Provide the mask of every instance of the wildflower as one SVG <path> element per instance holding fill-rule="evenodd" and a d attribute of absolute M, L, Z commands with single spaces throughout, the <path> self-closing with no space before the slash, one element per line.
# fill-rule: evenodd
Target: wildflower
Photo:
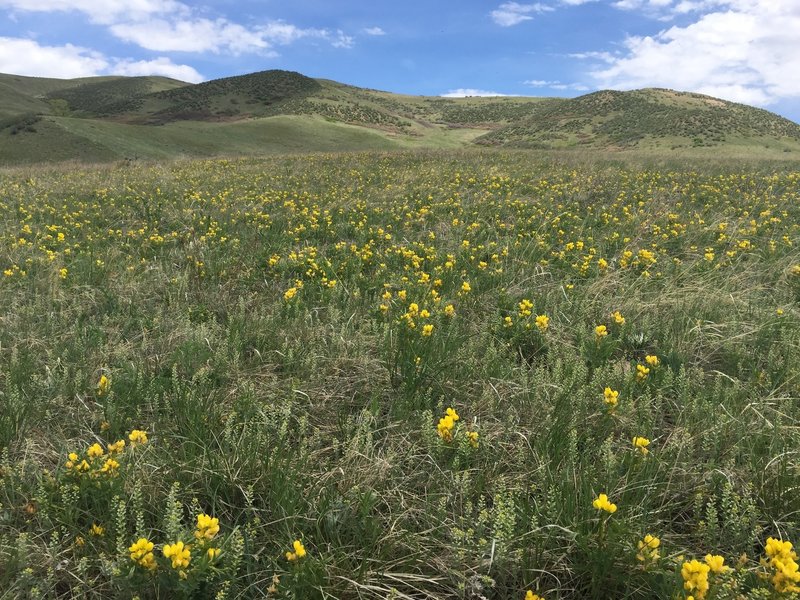
<path fill-rule="evenodd" d="M 298 291 L 298 287 L 291 287 L 285 291 L 284 296 L 285 301 L 289 301 L 295 297 Z"/>
<path fill-rule="evenodd" d="M 544 600 L 544 598 L 536 594 L 535 594 L 530 590 L 529 589 L 526 593 L 525 598 L 524 600 Z"/>
<path fill-rule="evenodd" d="M 660 556 L 658 549 L 660 545 L 660 539 L 647 533 L 643 539 L 639 541 L 637 545 L 638 551 L 636 557 L 639 561 L 646 562 L 651 562 L 657 560 Z"/>
<path fill-rule="evenodd" d="M 649 452 L 648 447 L 650 440 L 643 437 L 637 436 L 632 439 L 633 445 L 636 451 L 640 452 L 642 455 L 646 456 Z"/>
<path fill-rule="evenodd" d="M 688 562 L 684 562 L 682 566 L 681 573 L 684 580 L 684 589 L 694 594 L 700 600 L 704 598 L 709 589 L 708 574 L 710 570 L 710 566 L 695 559 Z"/>
<path fill-rule="evenodd" d="M 66 268 L 61 268 L 59 271 L 59 277 L 63 280 L 67 278 L 68 273 L 68 269 Z"/>
<path fill-rule="evenodd" d="M 716 574 L 725 573 L 731 569 L 728 567 L 724 566 L 724 557 L 719 555 L 715 555 L 707 554 L 705 557 L 705 562 L 710 568 L 711 572 Z"/>
<path fill-rule="evenodd" d="M 398 297 L 402 300 L 405 300 L 407 296 L 407 294 L 406 290 L 401 290 L 397 292 Z"/>
<path fill-rule="evenodd" d="M 119 462 L 118 462 L 112 458 L 107 458 L 99 472 L 109 475 L 113 477 L 113 476 L 117 475 L 119 466 Z"/>
<path fill-rule="evenodd" d="M 471 447 L 478 448 L 479 444 L 478 440 L 479 436 L 478 432 L 472 431 L 467 431 L 466 434 L 467 439 Z"/>
<path fill-rule="evenodd" d="M 513 326 L 513 321 L 511 316 L 506 316 L 503 321 L 503 325 L 505 328 L 509 328 Z"/>
<path fill-rule="evenodd" d="M 122 452 L 124 450 L 126 443 L 124 439 L 122 439 L 108 445 L 107 449 L 110 454 L 114 454 Z"/>
<path fill-rule="evenodd" d="M 617 505 L 610 502 L 607 495 L 602 492 L 593 502 L 593 507 L 599 510 L 607 512 L 612 515 L 617 509 Z"/>
<path fill-rule="evenodd" d="M 453 421 L 458 421 L 460 418 L 456 411 L 452 407 L 448 407 L 445 412 L 445 414 L 453 419 Z"/>
<path fill-rule="evenodd" d="M 779 540 L 771 537 L 766 540 L 765 552 L 769 560 L 761 559 L 762 565 L 770 567 L 773 571 L 771 581 L 777 593 L 800 593 L 800 571 L 796 561 L 798 557 L 794 550 L 791 542 Z"/>
<path fill-rule="evenodd" d="M 449 317 L 453 317 L 455 314 L 455 309 L 453 305 L 449 304 L 444 308 L 444 312 L 445 316 Z"/>
<path fill-rule="evenodd" d="M 292 561 L 300 559 L 306 556 L 306 551 L 304 546 L 300 540 L 295 540 L 293 543 L 294 552 L 287 551 L 286 556 L 287 560 Z"/>
<path fill-rule="evenodd" d="M 411 303 L 409 306 L 407 313 L 409 315 L 412 317 L 416 317 L 419 313 L 419 307 L 417 303 Z"/>
<path fill-rule="evenodd" d="M 206 514 L 199 514 L 197 517 L 197 521 L 196 530 L 194 534 L 195 538 L 199 540 L 210 540 L 214 538 L 219 531 L 219 522 L 218 518 L 210 516 Z"/>
<path fill-rule="evenodd" d="M 177 541 L 176 543 L 171 545 L 167 544 L 164 546 L 162 552 L 165 557 L 171 559 L 171 565 L 173 569 L 180 569 L 188 567 L 191 560 L 191 546 L 185 544 L 181 541 Z"/>
<path fill-rule="evenodd" d="M 76 536 L 75 541 L 75 546 L 79 547 L 83 547 L 85 544 L 85 539 L 81 536 Z"/>
<path fill-rule="evenodd" d="M 637 381 L 642 382 L 647 379 L 651 369 L 640 364 L 637 364 L 636 369 L 636 377 Z"/>
<path fill-rule="evenodd" d="M 136 447 L 138 445 L 145 445 L 148 441 L 147 432 L 142 430 L 134 430 L 129 434 L 129 438 L 132 447 Z"/>
<path fill-rule="evenodd" d="M 87 450 L 87 455 L 91 458 L 97 458 L 103 456 L 104 452 L 102 448 L 99 443 L 93 443 Z"/>
<path fill-rule="evenodd" d="M 434 328 L 434 325 L 431 324 L 427 324 L 423 326 L 421 334 L 422 336 L 427 337 L 431 336 Z"/>
<path fill-rule="evenodd" d="M 546 315 L 542 314 L 537 316 L 535 320 L 535 323 L 538 329 L 542 332 L 546 331 L 549 326 L 549 322 L 550 318 Z"/>
<path fill-rule="evenodd" d="M 155 545 L 146 538 L 140 538 L 139 540 L 129 547 L 130 559 L 134 562 L 143 567 L 150 570 L 155 569 L 157 565 L 152 551 Z"/>
<path fill-rule="evenodd" d="M 213 560 L 217 557 L 218 557 L 221 552 L 221 548 L 217 548 L 209 547 L 206 553 L 209 560 Z"/>
<path fill-rule="evenodd" d="M 462 293 L 469 293 L 472 289 L 470 284 L 466 281 L 462 283 L 461 289 Z"/>
<path fill-rule="evenodd" d="M 107 394 L 110 389 L 110 381 L 104 373 L 100 378 L 97 385 L 97 395 L 100 396 Z"/>
<path fill-rule="evenodd" d="M 614 320 L 614 321 L 617 325 L 622 326 L 625 324 L 625 319 L 623 315 L 618 311 L 614 311 L 611 315 L 611 316 Z"/>
<path fill-rule="evenodd" d="M 99 537 L 103 535 L 105 530 L 102 526 L 95 523 L 93 523 L 89 531 L 90 535 L 94 536 Z"/>
<path fill-rule="evenodd" d="M 527 299 L 523 299 L 519 304 L 519 317 L 527 317 L 531 316 L 533 307 L 533 302 Z"/>
<path fill-rule="evenodd" d="M 648 365 L 652 367 L 656 367 L 659 366 L 660 362 L 658 357 L 654 355 L 649 355 L 645 356 L 645 361 Z"/>
<path fill-rule="evenodd" d="M 595 332 L 596 340 L 599 342 L 609 334 L 605 325 L 599 325 L 595 327 Z"/>
<path fill-rule="evenodd" d="M 604 402 L 609 408 L 613 410 L 617 405 L 618 401 L 619 391 L 614 390 L 607 386 L 604 390 Z"/>

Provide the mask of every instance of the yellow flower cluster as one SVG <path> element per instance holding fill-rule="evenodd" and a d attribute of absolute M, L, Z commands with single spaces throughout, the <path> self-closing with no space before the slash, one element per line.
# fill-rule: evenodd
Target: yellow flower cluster
<path fill-rule="evenodd" d="M 285 557 L 290 561 L 295 561 L 302 558 L 306 556 L 306 550 L 301 540 L 295 540 L 293 543 L 293 551 L 287 551 Z"/>
<path fill-rule="evenodd" d="M 702 600 L 708 592 L 710 585 L 709 586 L 708 575 L 710 570 L 710 566 L 695 559 L 683 563 L 681 570 L 681 574 L 684 581 L 684 589 L 692 593 L 698 600 Z"/>
<path fill-rule="evenodd" d="M 219 519 L 205 514 L 200 514 L 197 516 L 196 529 L 193 537 L 202 542 L 209 541 L 217 535 L 220 529 L 219 524 Z"/>
<path fill-rule="evenodd" d="M 593 507 L 598 510 L 608 512 L 606 513 L 612 514 L 617 511 L 617 505 L 609 501 L 608 497 L 605 493 L 601 493 L 593 502 Z"/>
<path fill-rule="evenodd" d="M 453 429 L 454 431 L 456 421 L 460 418 L 456 411 L 452 407 L 448 407 L 444 416 L 439 421 L 437 425 L 437 433 L 442 440 L 446 442 L 451 442 L 453 438 Z"/>
<path fill-rule="evenodd" d="M 603 395 L 603 399 L 607 407 L 611 410 L 615 409 L 618 403 L 619 391 L 614 390 L 609 387 L 605 387 Z"/>
<path fill-rule="evenodd" d="M 650 443 L 650 440 L 646 438 L 639 436 L 635 436 L 632 440 L 633 445 L 635 450 L 645 456 L 650 452 L 647 447 Z"/>
<path fill-rule="evenodd" d="M 129 547 L 130 558 L 133 562 L 146 569 L 151 570 L 156 569 L 157 565 L 153 552 L 154 544 L 146 538 L 141 538 Z"/>
<path fill-rule="evenodd" d="M 182 541 L 178 541 L 173 544 L 165 544 L 162 550 L 164 557 L 170 559 L 172 568 L 179 571 L 179 575 L 183 578 L 187 576 L 184 570 L 188 567 L 191 561 L 191 546 L 186 544 Z"/>
<path fill-rule="evenodd" d="M 661 543 L 659 538 L 648 533 L 643 539 L 639 541 L 637 545 L 638 551 L 636 556 L 637 560 L 644 562 L 646 564 L 654 562 L 660 558 L 660 555 L 658 549 Z"/>
<path fill-rule="evenodd" d="M 796 561 L 798 557 L 791 542 L 777 539 L 771 537 L 766 540 L 765 549 L 766 559 L 761 558 L 761 563 L 772 571 L 771 581 L 777 593 L 800 593 L 800 570 Z"/>

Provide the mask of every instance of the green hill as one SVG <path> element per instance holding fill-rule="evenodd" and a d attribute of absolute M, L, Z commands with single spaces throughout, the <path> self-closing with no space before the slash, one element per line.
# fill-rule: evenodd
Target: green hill
<path fill-rule="evenodd" d="M 443 98 L 402 95 L 357 87 L 279 69 L 191 84 L 163 77 L 103 77 L 66 80 L 0 75 L 0 163 L 9 164 L 77 159 L 90 161 L 180 156 L 247 155 L 264 153 L 428 147 L 500 146 L 513 148 L 630 150 L 640 153 L 741 154 L 777 158 L 800 156 L 800 125 L 766 111 L 705 96 L 660 89 L 649 89 L 626 92 L 602 91 L 571 99 L 506 97 Z"/>
<path fill-rule="evenodd" d="M 600 91 L 576 98 L 548 104 L 533 114 L 483 136 L 476 142 L 487 145 L 547 148 L 578 146 L 597 148 L 657 148 L 716 147 L 728 145 L 774 144 L 782 149 L 791 149 L 800 146 L 800 125 L 767 111 L 698 94 L 678 92 L 664 89 L 644 89 L 633 91 Z"/>

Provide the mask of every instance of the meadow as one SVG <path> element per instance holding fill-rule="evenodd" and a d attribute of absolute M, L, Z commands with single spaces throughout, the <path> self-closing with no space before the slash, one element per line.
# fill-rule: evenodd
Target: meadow
<path fill-rule="evenodd" d="M 440 599 L 676 598 L 700 600 L 797 597 L 800 577 L 792 543 L 800 543 L 800 165 L 590 162 L 542 154 L 484 150 L 312 155 L 5 169 L 0 178 L 0 598 L 147 598 Z"/>

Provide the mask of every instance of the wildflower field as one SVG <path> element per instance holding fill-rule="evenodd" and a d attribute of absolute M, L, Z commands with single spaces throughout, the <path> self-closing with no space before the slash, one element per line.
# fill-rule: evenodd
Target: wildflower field
<path fill-rule="evenodd" d="M 800 541 L 800 171 L 789 167 L 694 166 L 654 168 L 489 152 L 326 155 L 93 167 L 27 168 L 0 174 L 0 598 L 262 598 L 327 599 L 789 598 L 800 591 L 800 573 L 792 544 Z"/>

